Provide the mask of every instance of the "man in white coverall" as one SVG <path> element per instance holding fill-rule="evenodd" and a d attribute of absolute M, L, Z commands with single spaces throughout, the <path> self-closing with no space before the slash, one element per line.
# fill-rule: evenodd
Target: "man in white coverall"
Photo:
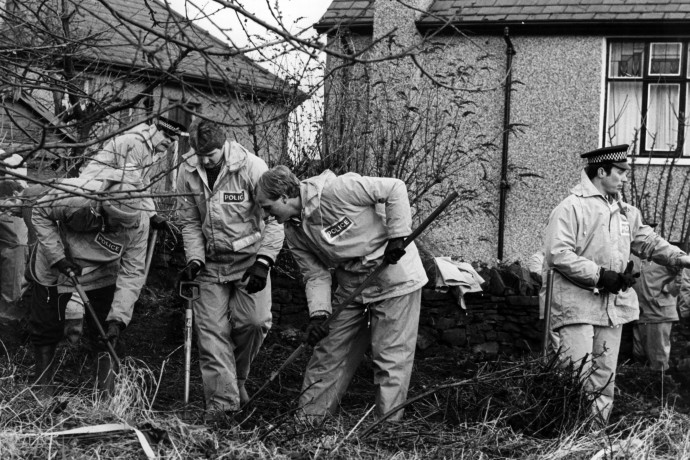
<path fill-rule="evenodd" d="M 299 403 L 302 413 L 312 422 L 335 412 L 367 348 L 371 344 L 375 375 L 377 415 L 381 416 L 406 400 L 415 352 L 422 288 L 428 281 L 416 247 L 413 243 L 403 249 L 403 239 L 411 233 L 411 212 L 405 184 L 398 179 L 365 177 L 352 173 L 338 176 L 329 171 L 301 182 L 288 168 L 279 165 L 263 175 L 257 189 L 257 198 L 263 210 L 285 225 L 286 239 L 305 281 L 310 320 L 305 336 L 306 340 L 315 347 L 304 377 L 303 390 Z M 330 331 L 322 324 L 331 314 L 331 269 L 335 270 L 338 287 L 335 293 L 335 301 L 340 302 L 356 289 L 385 258 L 391 265 L 330 323 Z M 400 410 L 388 420 L 399 420 L 403 414 Z"/>
<path fill-rule="evenodd" d="M 613 403 L 615 373 L 623 324 L 637 319 L 639 314 L 637 295 L 630 287 L 636 282 L 628 266 L 630 251 L 641 258 L 650 259 L 659 264 L 680 267 L 690 267 L 690 257 L 655 233 L 651 227 L 643 224 L 639 210 L 621 201 L 621 194 L 630 167 L 627 162 L 627 144 L 599 149 L 580 155 L 588 161 L 578 185 L 571 190 L 571 194 L 552 211 L 546 231 L 544 244 L 546 268 L 555 268 L 552 304 L 551 328 L 558 333 L 563 356 L 577 363 L 587 357 L 584 375 L 590 372 L 586 383 L 590 390 L 601 392 L 592 408 L 602 422 L 607 422 Z"/>
<path fill-rule="evenodd" d="M 268 169 L 264 161 L 237 143 L 226 140 L 226 134 L 222 125 L 205 120 L 200 122 L 192 134 L 192 144 L 196 152 L 187 157 L 179 172 L 177 189 L 179 193 L 192 195 L 179 197 L 178 207 L 187 264 L 181 274 L 181 280 L 200 282 L 200 298 L 194 305 L 195 330 L 198 338 L 199 358 L 204 388 L 207 420 L 211 422 L 222 422 L 249 399 L 245 387 L 252 361 L 256 357 L 272 323 L 271 307 L 272 303 L 269 272 L 283 244 L 284 236 L 282 226 L 271 219 L 265 224 L 261 210 L 254 197 L 254 188 L 261 174 Z"/>
<path fill-rule="evenodd" d="M 38 239 L 33 272 L 35 280 L 30 316 L 31 339 L 35 349 L 37 383 L 42 386 L 44 395 L 49 396 L 54 390 L 51 383 L 55 368 L 55 349 L 63 335 L 65 308 L 75 289 L 68 277 L 70 271 L 77 275 L 110 342 L 116 347 L 121 333 L 131 320 L 135 303 L 145 282 L 144 271 L 149 223 L 141 208 L 141 198 L 132 192 L 142 186 L 138 185 L 105 181 L 101 183 L 76 178 L 63 180 L 60 185 L 77 193 L 93 196 L 100 191 L 102 200 L 94 199 L 55 189 L 37 201 L 32 210 L 31 222 Z M 98 388 L 109 395 L 114 389 L 114 374 L 117 370 L 106 351 L 106 345 L 100 337 L 92 317 L 86 314 L 87 328 L 85 335 L 93 350 L 98 353 L 97 372 Z"/>

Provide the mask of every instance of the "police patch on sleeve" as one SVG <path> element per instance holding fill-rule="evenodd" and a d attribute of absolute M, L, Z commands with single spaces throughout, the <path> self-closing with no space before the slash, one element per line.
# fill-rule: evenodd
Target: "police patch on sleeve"
<path fill-rule="evenodd" d="M 222 192 L 222 204 L 239 203 L 245 201 L 245 192 L 244 190 L 240 192 Z"/>
<path fill-rule="evenodd" d="M 345 232 L 353 225 L 353 221 L 349 217 L 344 217 L 339 221 L 322 230 L 322 233 L 326 239 L 330 241 L 334 239 Z"/>
<path fill-rule="evenodd" d="M 123 245 L 112 241 L 107 238 L 99 232 L 95 238 L 95 242 L 108 251 L 114 254 L 120 255 L 123 248 Z"/>

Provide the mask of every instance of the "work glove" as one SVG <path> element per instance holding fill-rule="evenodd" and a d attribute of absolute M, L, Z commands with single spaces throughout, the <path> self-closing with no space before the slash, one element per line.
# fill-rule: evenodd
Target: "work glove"
<path fill-rule="evenodd" d="M 397 238 L 393 238 L 388 240 L 386 248 L 384 252 L 384 261 L 390 264 L 396 264 L 404 256 L 406 252 L 404 248 L 404 237 Z"/>
<path fill-rule="evenodd" d="M 106 338 L 112 345 L 114 347 L 116 346 L 120 336 L 121 331 L 125 329 L 125 324 L 118 320 L 111 320 L 106 323 Z"/>
<path fill-rule="evenodd" d="M 180 273 L 180 281 L 194 281 L 197 276 L 203 267 L 203 265 L 200 261 L 196 260 L 191 260 Z"/>
<path fill-rule="evenodd" d="M 629 288 L 636 284 L 636 278 L 640 278 L 640 273 L 632 273 L 634 265 L 633 260 L 629 261 L 625 270 L 621 275 L 621 281 L 623 284 L 622 290 L 625 291 Z"/>
<path fill-rule="evenodd" d="M 302 342 L 305 342 L 312 346 L 314 346 L 325 337 L 327 336 L 330 330 L 329 326 L 324 324 L 329 317 L 330 316 L 325 314 L 311 317 L 308 325 L 302 337 Z"/>
<path fill-rule="evenodd" d="M 78 276 L 81 275 L 82 268 L 79 265 L 72 261 L 67 259 L 68 258 L 64 258 L 53 264 L 53 267 L 63 274 L 68 277 L 74 275 Z"/>
<path fill-rule="evenodd" d="M 177 240 L 176 230 L 172 224 L 168 220 L 161 216 L 156 214 L 150 217 L 150 225 L 153 229 L 164 232 L 171 236 L 176 246 Z"/>
<path fill-rule="evenodd" d="M 259 256 L 253 265 L 246 270 L 241 280 L 243 282 L 248 279 L 245 290 L 250 294 L 253 294 L 264 289 L 266 285 L 267 279 L 271 264 L 270 260 L 265 257 Z"/>
<path fill-rule="evenodd" d="M 599 281 L 596 287 L 602 288 L 609 292 L 613 294 L 617 294 L 623 287 L 623 282 L 619 273 L 614 271 L 601 268 L 599 277 Z"/>

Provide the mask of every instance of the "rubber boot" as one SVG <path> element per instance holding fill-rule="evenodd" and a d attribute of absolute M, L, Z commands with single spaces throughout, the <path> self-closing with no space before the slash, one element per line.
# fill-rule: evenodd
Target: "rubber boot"
<path fill-rule="evenodd" d="M 109 353 L 105 352 L 98 353 L 96 372 L 97 389 L 100 396 L 107 397 L 113 397 L 115 386 L 115 378 L 118 371 L 116 364 L 112 359 Z"/>
<path fill-rule="evenodd" d="M 34 379 L 39 398 L 43 399 L 47 399 L 51 397 L 55 394 L 55 387 L 53 383 L 53 379 L 55 372 L 55 357 L 56 345 L 48 345 L 44 346 L 34 346 L 35 360 L 35 374 Z"/>

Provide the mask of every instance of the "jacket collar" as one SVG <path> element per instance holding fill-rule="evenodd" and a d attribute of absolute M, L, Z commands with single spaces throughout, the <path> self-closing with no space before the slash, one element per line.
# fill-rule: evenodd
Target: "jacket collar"
<path fill-rule="evenodd" d="M 600 196 L 603 199 L 607 201 L 605 196 L 597 189 L 587 175 L 584 169 L 581 172 L 580 183 L 571 189 L 571 193 L 577 196 L 586 197 Z M 618 201 L 622 198 L 617 194 L 616 200 Z"/>
<path fill-rule="evenodd" d="M 238 170 L 246 165 L 249 152 L 242 146 L 238 143 L 233 141 L 226 141 L 223 147 L 223 154 L 225 161 L 225 167 L 230 173 Z M 183 157 L 184 167 L 187 171 L 191 172 L 199 168 L 203 168 L 200 164 L 194 149 L 190 149 Z"/>

